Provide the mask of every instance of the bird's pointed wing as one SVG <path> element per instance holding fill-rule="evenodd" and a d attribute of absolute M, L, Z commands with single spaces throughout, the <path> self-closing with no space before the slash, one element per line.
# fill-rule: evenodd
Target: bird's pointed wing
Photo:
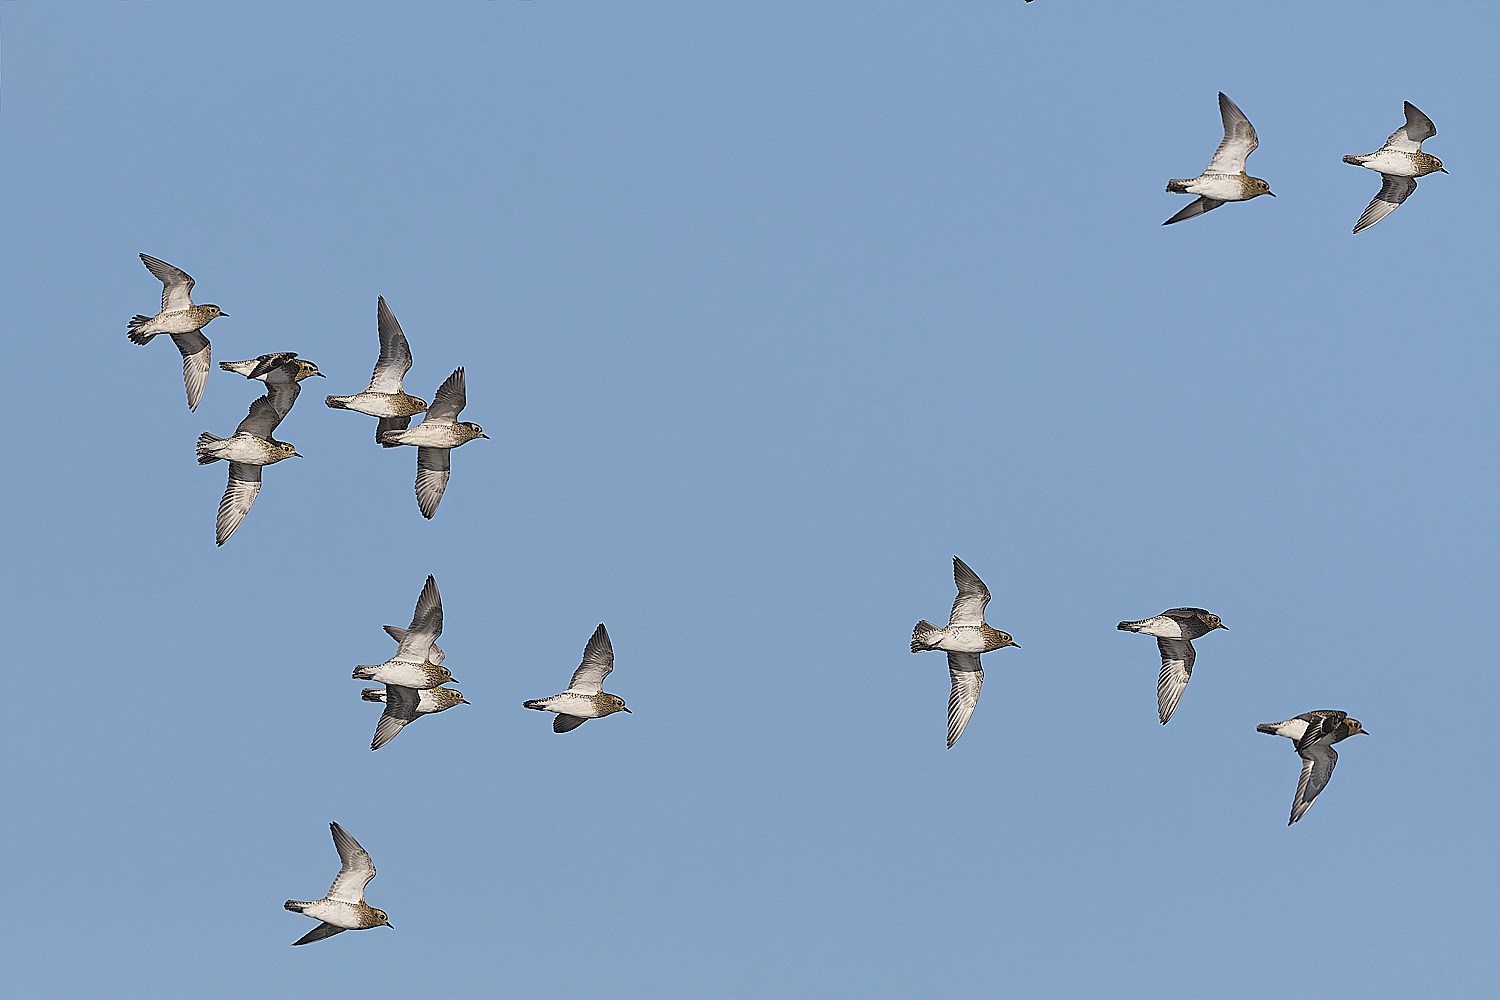
<path fill-rule="evenodd" d="M 1162 662 L 1158 683 L 1158 699 L 1159 717 L 1162 724 L 1166 724 L 1175 710 L 1189 681 L 1195 659 L 1195 650 L 1189 640 L 1158 637 L 1158 644 Z"/>
<path fill-rule="evenodd" d="M 417 470 L 415 490 L 420 512 L 424 518 L 431 519 L 436 512 L 450 476 L 450 448 L 417 447 Z"/>
<path fill-rule="evenodd" d="M 1317 744 L 1304 750 L 1299 747 L 1298 752 L 1304 761 L 1288 825 L 1300 819 L 1329 781 L 1337 761 L 1337 753 L 1331 745 Z"/>
<path fill-rule="evenodd" d="M 171 334 L 172 338 L 183 357 L 183 374 L 190 410 L 196 410 L 204 391 L 211 363 L 211 343 L 199 330 L 183 334 Z"/>
<path fill-rule="evenodd" d="M 242 420 L 236 429 L 236 433 L 246 433 L 265 439 L 271 439 L 272 433 L 281 420 L 281 416 L 272 405 L 268 395 L 263 395 L 255 400 L 250 407 L 246 418 Z"/>
<path fill-rule="evenodd" d="M 463 367 L 458 367 L 444 382 L 435 393 L 433 400 L 424 417 L 424 422 L 443 423 L 453 423 L 466 404 L 465 372 Z"/>
<path fill-rule="evenodd" d="M 585 718 L 564 714 L 559 714 L 554 717 L 553 728 L 555 733 L 562 733 L 569 732 L 581 726 L 584 722 L 589 721 Z"/>
<path fill-rule="evenodd" d="M 419 692 L 415 689 L 397 685 L 386 685 L 385 709 L 378 723 L 372 742 L 371 749 L 378 750 L 395 738 L 404 726 L 416 718 L 420 697 Z"/>
<path fill-rule="evenodd" d="M 412 365 L 412 358 L 408 343 L 395 317 L 382 296 L 378 298 L 377 319 L 380 344 L 380 355 L 374 368 L 371 381 L 366 391 L 384 393 L 397 393 L 402 391 L 403 378 Z"/>
<path fill-rule="evenodd" d="M 952 684 L 948 710 L 948 731 L 947 746 L 951 749 L 965 730 L 979 700 L 983 677 L 980 653 L 957 653 L 951 651 L 947 653 Z"/>
<path fill-rule="evenodd" d="M 163 261 L 142 253 L 139 257 L 151 273 L 164 284 L 161 307 L 162 311 L 173 311 L 186 309 L 191 307 L 190 291 L 194 285 L 194 279 L 185 272 Z"/>
<path fill-rule="evenodd" d="M 611 643 L 604 624 L 600 623 L 586 645 L 581 665 L 574 673 L 567 689 L 568 692 L 593 695 L 602 692 L 602 683 L 613 668 L 614 656 Z"/>
<path fill-rule="evenodd" d="M 1421 143 L 1436 134 L 1435 124 L 1426 115 L 1409 102 L 1404 102 L 1405 124 L 1391 135 L 1383 148 L 1412 153 L 1420 151 Z"/>
<path fill-rule="evenodd" d="M 1225 202 L 1205 196 L 1200 196 L 1162 224 L 1169 225 L 1195 217 L 1222 206 Z"/>
<path fill-rule="evenodd" d="M 259 356 L 254 367 L 246 377 L 252 379 L 261 379 L 277 369 L 285 368 L 289 362 L 297 357 L 296 352 L 276 352 L 270 354 Z"/>
<path fill-rule="evenodd" d="M 267 396 L 271 405 L 277 416 L 278 423 L 289 413 L 300 393 L 300 384 L 296 381 L 291 379 L 283 380 L 267 380 L 268 389 Z"/>
<path fill-rule="evenodd" d="M 228 483 L 219 507 L 216 522 L 216 544 L 222 546 L 245 519 L 261 489 L 262 467 L 230 461 Z"/>
<path fill-rule="evenodd" d="M 350 834 L 335 822 L 330 824 L 333 838 L 342 863 L 340 872 L 334 880 L 326 898 L 333 900 L 351 903 L 363 902 L 365 885 L 376 876 L 376 870 L 369 855 Z"/>
<path fill-rule="evenodd" d="M 1316 744 L 1337 735 L 1347 714 L 1339 711 L 1331 711 L 1315 714 L 1308 724 L 1301 737 L 1295 741 L 1297 753 L 1302 754 Z"/>
<path fill-rule="evenodd" d="M 985 609 L 991 598 L 989 591 L 974 571 L 958 557 L 954 555 L 953 562 L 954 577 L 958 592 L 950 614 L 949 627 L 960 626 L 977 626 L 983 623 Z"/>
<path fill-rule="evenodd" d="M 441 635 L 443 624 L 443 613 L 440 594 L 433 576 L 429 575 L 416 603 L 411 623 L 399 641 L 400 645 L 396 654 L 397 658 L 419 663 L 424 662 L 428 657 L 434 641 Z"/>
<path fill-rule="evenodd" d="M 1353 230 L 1356 234 L 1380 221 L 1392 212 L 1416 189 L 1417 183 L 1416 178 L 1382 174 L 1383 180 L 1382 188 L 1362 214 Z"/>
<path fill-rule="evenodd" d="M 1214 173 L 1243 173 L 1246 159 L 1258 147 L 1258 139 L 1253 126 L 1232 100 L 1220 91 L 1219 100 L 1225 135 L 1205 172 Z"/>
<path fill-rule="evenodd" d="M 292 944 L 296 946 L 316 942 L 343 932 L 347 928 L 341 928 L 327 922 L 323 922 Z"/>
<path fill-rule="evenodd" d="M 441 665 L 445 658 L 445 652 L 434 642 L 430 647 L 427 654 L 427 661 L 435 666 Z M 396 626 L 386 625 L 382 627 L 391 638 L 400 643 L 407 634 L 407 630 Z"/>

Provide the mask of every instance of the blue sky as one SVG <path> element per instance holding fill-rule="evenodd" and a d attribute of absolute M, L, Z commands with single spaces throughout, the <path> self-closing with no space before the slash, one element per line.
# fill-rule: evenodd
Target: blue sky
<path fill-rule="evenodd" d="M 0 282 L 11 368 L 4 509 L 13 707 L 0 734 L 7 976 L 17 995 L 913 996 L 1260 996 L 1308 978 L 1363 997 L 1477 994 L 1496 980 L 1493 744 L 1496 462 L 1494 11 L 1488 4 L 1260 3 L 1232 35 L 1190 3 L 533 3 L 0 4 Z M 272 467 L 250 517 L 222 550 L 212 544 L 225 467 L 193 463 L 198 432 L 230 433 L 259 388 L 215 368 L 199 411 L 186 411 L 176 351 L 126 342 L 125 320 L 159 301 L 139 251 L 176 263 L 229 315 L 208 328 L 217 361 L 292 349 L 324 369 L 277 432 L 307 457 Z M 320 405 L 368 380 L 381 293 L 402 321 L 416 358 L 406 388 L 424 398 L 463 364 L 471 418 L 492 436 L 453 453 L 453 480 L 432 523 L 415 510 L 412 451 L 375 448 L 371 419 Z M 378 714 L 348 671 L 387 656 L 428 572 L 444 593 L 447 661 L 471 702 L 367 750 Z M 989 583 L 989 620 L 1022 645 L 986 656 L 985 694 L 962 742 L 946 751 L 944 659 L 906 651 L 913 621 L 947 613 L 955 552 Z M 1231 95 L 1260 133 L 1249 167 L 1278 194 L 1162 229 L 1186 200 L 1161 189 L 1202 169 L 1220 137 L 1216 91 Z M 1349 234 L 1380 180 L 1339 160 L 1375 149 L 1400 122 L 1403 99 L 1431 115 L 1447 168 L 1373 230 Z M 359 837 L 380 870 L 367 895 L 396 925 L 293 950 L 311 923 L 280 904 L 321 894 L 336 870 L 330 819 Z M 1304 821 L 1286 826 L 1299 760 L 1254 725 L 1322 707 L 1345 709 L 1367 726 Z M 1155 721 L 1155 644 L 1113 626 L 1183 604 L 1210 608 L 1231 627 L 1201 640 L 1194 681 L 1168 727 Z M 559 737 L 520 701 L 561 691 L 597 622 L 608 623 L 618 662 L 607 686 L 634 709 Z"/>

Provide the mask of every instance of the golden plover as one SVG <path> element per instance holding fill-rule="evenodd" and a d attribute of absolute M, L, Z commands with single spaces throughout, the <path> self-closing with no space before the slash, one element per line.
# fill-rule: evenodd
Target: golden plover
<path fill-rule="evenodd" d="M 216 522 L 216 544 L 222 546 L 244 520 L 259 493 L 262 483 L 262 467 L 290 457 L 301 457 L 292 444 L 272 440 L 271 434 L 281 418 L 272 407 L 267 396 L 262 396 L 253 402 L 248 413 L 230 438 L 221 438 L 206 431 L 199 435 L 196 449 L 199 465 L 207 465 L 220 460 L 229 461 L 228 485 L 220 505 Z"/>
<path fill-rule="evenodd" d="M 377 301 L 377 322 L 380 345 L 380 353 L 369 384 L 365 390 L 352 396 L 328 396 L 325 400 L 326 406 L 351 410 L 380 418 L 374 435 L 378 444 L 386 431 L 407 428 L 411 415 L 424 411 L 428 407 L 424 400 L 404 393 L 402 383 L 413 362 L 410 348 L 398 322 L 382 296 Z"/>
<path fill-rule="evenodd" d="M 381 435 L 381 443 L 385 445 L 411 445 L 417 447 L 417 472 L 415 488 L 419 509 L 423 517 L 430 519 L 434 516 L 450 477 L 450 450 L 477 438 L 488 438 L 478 424 L 455 420 L 466 404 L 465 372 L 461 366 L 453 372 L 437 391 L 432 404 L 417 428 L 390 430 Z"/>
<path fill-rule="evenodd" d="M 435 639 L 442 633 L 443 615 L 440 595 L 434 577 L 429 575 L 417 601 L 410 626 L 399 636 L 397 653 L 380 665 L 361 665 L 354 668 L 353 679 L 366 680 L 418 689 L 434 688 L 453 680 L 449 669 L 430 661 Z M 443 657 L 439 649 L 439 661 Z"/>
<path fill-rule="evenodd" d="M 581 664 L 573 675 L 568 688 L 563 692 L 548 698 L 524 701 L 524 708 L 558 713 L 553 723 L 554 732 L 561 733 L 572 731 L 591 718 L 599 718 L 621 711 L 630 712 L 622 699 L 615 695 L 602 692 L 602 683 L 612 670 L 614 657 L 610 640 L 605 626 L 601 623 L 588 641 Z"/>
<path fill-rule="evenodd" d="M 1257 725 L 1257 731 L 1290 738 L 1303 764 L 1288 824 L 1297 823 L 1327 784 L 1339 757 L 1331 745 L 1356 734 L 1368 734 L 1357 719 L 1349 718 L 1345 712 L 1333 710 L 1314 710 L 1282 722 Z"/>
<path fill-rule="evenodd" d="M 1380 221 L 1396 209 L 1417 188 L 1416 178 L 1434 172 L 1447 172 L 1439 159 L 1421 151 L 1422 142 L 1436 134 L 1435 125 L 1427 116 L 1409 102 L 1404 102 L 1406 123 L 1391 134 L 1384 145 L 1373 154 L 1343 156 L 1344 162 L 1374 170 L 1382 174 L 1383 182 L 1381 189 L 1362 214 L 1352 231 L 1356 234 Z"/>
<path fill-rule="evenodd" d="M 1245 174 L 1245 159 L 1258 147 L 1258 138 L 1252 125 L 1231 99 L 1221 92 L 1218 96 L 1225 135 L 1207 168 L 1197 178 L 1169 180 L 1166 189 L 1168 193 L 1196 194 L 1200 197 L 1162 224 L 1168 225 L 1200 215 L 1230 201 L 1246 201 L 1262 195 L 1273 195 L 1266 181 Z"/>
<path fill-rule="evenodd" d="M 391 926 L 385 912 L 367 905 L 364 899 L 365 886 L 377 875 L 369 854 L 336 822 L 330 824 L 335 845 L 341 859 L 341 869 L 324 898 L 314 901 L 287 900 L 284 904 L 286 910 L 305 914 L 323 922 L 295 942 L 294 946 L 315 942 L 349 930 L 367 929 L 379 926 Z"/>
<path fill-rule="evenodd" d="M 1160 722 L 1165 725 L 1175 710 L 1190 679 L 1196 655 L 1191 641 L 1217 629 L 1227 629 L 1218 617 L 1200 608 L 1174 608 L 1146 620 L 1120 622 L 1116 629 L 1147 634 L 1157 637 L 1162 663 L 1158 683 L 1158 706 Z"/>
<path fill-rule="evenodd" d="M 200 330 L 217 317 L 225 315 L 216 304 L 193 304 L 189 294 L 194 284 L 194 279 L 183 271 L 158 259 L 142 253 L 139 257 L 151 273 L 163 283 L 161 310 L 154 316 L 135 315 L 129 322 L 129 339 L 140 346 L 148 343 L 158 334 L 169 334 L 183 356 L 183 372 L 189 409 L 194 411 L 201 400 L 210 366 L 211 345 Z"/>

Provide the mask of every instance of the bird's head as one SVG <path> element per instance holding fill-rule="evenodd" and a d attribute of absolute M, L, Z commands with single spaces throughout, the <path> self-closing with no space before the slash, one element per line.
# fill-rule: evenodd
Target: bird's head
<path fill-rule="evenodd" d="M 1350 736 L 1358 734 L 1363 734 L 1368 735 L 1367 731 L 1363 729 L 1362 725 L 1359 720 L 1351 718 L 1346 718 L 1342 724 L 1346 731 L 1346 736 Z"/>
<path fill-rule="evenodd" d="M 283 442 L 275 442 L 276 448 L 280 451 L 283 458 L 288 457 L 304 457 L 299 455 L 292 444 Z"/>
<path fill-rule="evenodd" d="M 1275 197 L 1274 193 L 1270 190 L 1268 182 L 1258 178 L 1251 177 L 1249 180 L 1252 191 L 1252 198 L 1265 194 Z"/>
<path fill-rule="evenodd" d="M 314 376 L 321 377 L 325 377 L 314 363 L 300 359 L 293 361 L 294 369 L 294 379 L 299 382 L 305 378 Z"/>
<path fill-rule="evenodd" d="M 604 699 L 607 710 L 606 714 L 622 711 L 633 714 L 630 709 L 627 708 L 623 699 L 615 695 L 605 694 Z"/>
<path fill-rule="evenodd" d="M 461 422 L 459 426 L 465 428 L 469 435 L 469 439 L 478 438 L 484 438 L 488 439 L 488 436 L 483 433 L 481 426 L 476 423 L 470 422 Z"/>
<path fill-rule="evenodd" d="M 469 704 L 459 690 L 439 687 L 434 689 L 432 693 L 440 711 L 454 706 L 458 704 Z"/>
<path fill-rule="evenodd" d="M 372 915 L 378 921 L 377 925 L 392 926 L 388 919 L 388 915 L 382 910 L 372 908 Z"/>
<path fill-rule="evenodd" d="M 217 305 L 211 304 L 204 304 L 199 307 L 210 319 L 222 316 L 228 316 Z"/>
<path fill-rule="evenodd" d="M 1224 625 L 1218 616 L 1211 613 L 1206 612 L 1196 615 L 1199 619 L 1207 628 L 1210 631 L 1221 628 L 1227 630 L 1227 626 Z"/>

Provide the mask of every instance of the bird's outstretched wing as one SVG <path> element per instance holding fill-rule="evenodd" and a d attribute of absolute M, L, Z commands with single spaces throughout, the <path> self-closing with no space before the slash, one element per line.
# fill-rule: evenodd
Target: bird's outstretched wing
<path fill-rule="evenodd" d="M 435 514 L 450 477 L 451 457 L 449 448 L 417 447 L 417 471 L 415 483 L 415 490 L 420 512 L 424 518 L 431 519 Z"/>
<path fill-rule="evenodd" d="M 1426 115 L 1409 102 L 1404 102 L 1405 124 L 1390 135 L 1383 148 L 1412 153 L 1420 151 L 1421 143 L 1436 134 L 1435 124 Z"/>
<path fill-rule="evenodd" d="M 958 593 L 951 610 L 948 627 L 961 626 L 977 626 L 983 623 L 985 609 L 991 598 L 986 586 L 973 570 L 958 557 L 953 556 L 954 578 Z"/>
<path fill-rule="evenodd" d="M 262 486 L 262 470 L 260 466 L 230 461 L 227 487 L 220 504 L 216 520 L 216 544 L 222 546 L 240 525 L 248 514 Z"/>
<path fill-rule="evenodd" d="M 1246 158 L 1258 147 L 1258 138 L 1252 125 L 1232 100 L 1220 91 L 1218 96 L 1225 135 L 1205 172 L 1234 174 L 1244 172 Z"/>
<path fill-rule="evenodd" d="M 435 393 L 433 400 L 424 417 L 424 422 L 443 423 L 453 423 L 466 404 L 465 369 L 459 366 L 444 382 Z"/>
<path fill-rule="evenodd" d="M 1189 640 L 1157 637 L 1162 663 L 1158 683 L 1158 699 L 1159 717 L 1162 724 L 1166 724 L 1175 710 L 1189 681 L 1195 659 L 1195 650 Z"/>
<path fill-rule="evenodd" d="M 200 330 L 182 334 L 171 334 L 172 338 L 183 358 L 183 373 L 188 402 L 190 410 L 195 410 L 202 398 L 211 364 L 211 344 Z"/>
<path fill-rule="evenodd" d="M 587 644 L 580 667 L 574 673 L 567 689 L 568 692 L 591 695 L 601 693 L 603 681 L 612 670 L 614 657 L 611 643 L 604 624 L 600 623 Z"/>
<path fill-rule="evenodd" d="M 1369 204 L 1358 220 L 1353 230 L 1356 234 L 1380 221 L 1392 212 L 1417 188 L 1417 178 L 1382 174 L 1383 180 L 1382 188 Z"/>
<path fill-rule="evenodd" d="M 1331 745 L 1319 743 L 1304 749 L 1299 747 L 1298 752 L 1304 761 L 1288 825 L 1296 822 L 1302 817 L 1329 781 L 1339 756 Z"/>
<path fill-rule="evenodd" d="M 142 253 L 139 257 L 151 273 L 164 284 L 161 306 L 163 312 L 182 310 L 192 307 L 190 292 L 194 285 L 194 279 L 185 272 L 152 256 Z"/>
<path fill-rule="evenodd" d="M 342 902 L 357 903 L 363 902 L 365 885 L 376 876 L 376 870 L 369 855 L 350 834 L 335 822 L 330 824 L 334 842 L 342 862 L 341 869 L 334 881 L 326 898 Z"/>
<path fill-rule="evenodd" d="M 1225 202 L 1204 196 L 1200 196 L 1162 224 L 1169 225 L 1195 217 L 1222 206 Z"/>
<path fill-rule="evenodd" d="M 371 745 L 371 750 L 378 750 L 390 742 L 406 725 L 417 717 L 420 698 L 419 692 L 415 689 L 397 685 L 386 685 L 384 700 L 387 705 L 378 723 Z"/>
<path fill-rule="evenodd" d="M 403 378 L 412 365 L 412 357 L 408 343 L 393 313 L 381 295 L 377 304 L 377 321 L 380 344 L 380 354 L 373 371 L 372 378 L 366 391 L 382 393 L 398 393 L 402 391 Z"/>
<path fill-rule="evenodd" d="M 416 603 L 411 623 L 399 641 L 400 645 L 395 658 L 418 663 L 424 662 L 428 659 L 435 640 L 441 635 L 443 624 L 443 613 L 440 594 L 433 575 L 429 575 Z"/>
<path fill-rule="evenodd" d="M 950 670 L 951 688 L 948 712 L 948 731 L 947 746 L 951 749 L 966 729 L 979 700 L 983 677 L 980 653 L 958 653 L 949 651 L 947 655 Z"/>
<path fill-rule="evenodd" d="M 237 427 L 236 433 L 246 433 L 269 440 L 281 418 L 272 405 L 268 396 L 263 395 L 251 403 L 247 415 Z"/>
<path fill-rule="evenodd" d="M 322 922 L 316 927 L 301 938 L 293 943 L 294 946 L 316 942 L 343 932 L 347 928 L 342 928 L 326 922 Z"/>
<path fill-rule="evenodd" d="M 569 732 L 577 728 L 587 721 L 587 718 L 569 715 L 560 713 L 555 716 L 553 723 L 553 728 L 555 733 L 564 733 Z"/>

